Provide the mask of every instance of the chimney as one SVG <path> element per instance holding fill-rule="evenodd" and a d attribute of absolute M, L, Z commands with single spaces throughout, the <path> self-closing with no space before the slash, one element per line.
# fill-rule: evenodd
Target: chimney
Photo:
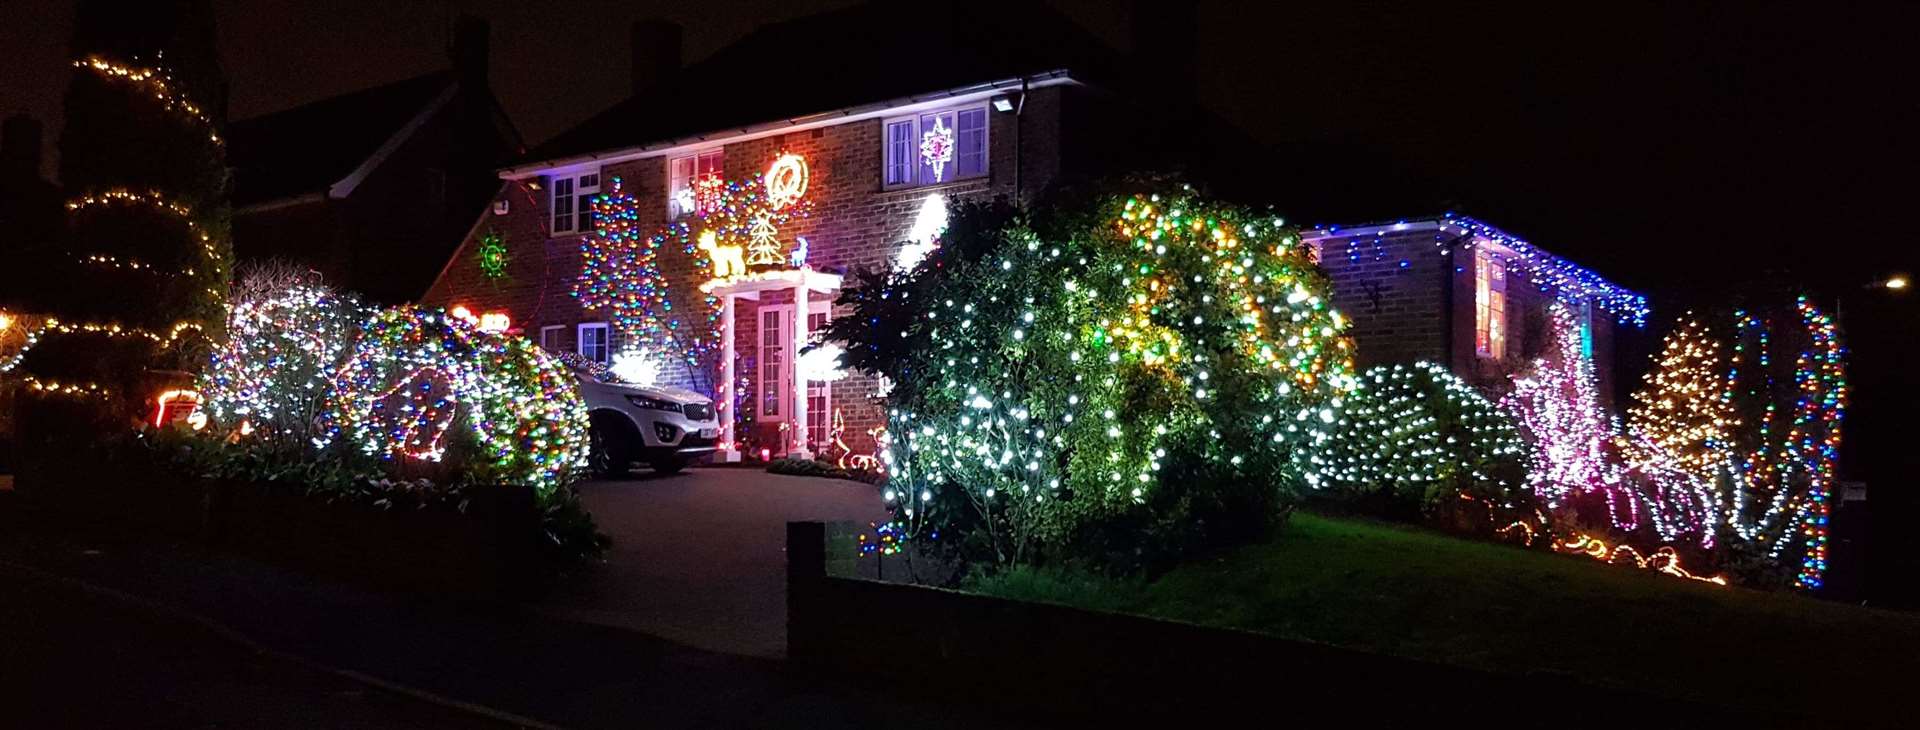
<path fill-rule="evenodd" d="M 637 95 L 668 78 L 678 71 L 682 62 L 682 29 L 678 24 L 662 19 L 635 21 L 631 27 L 632 64 L 631 71 L 632 94 Z"/>
<path fill-rule="evenodd" d="M 43 127 L 39 121 L 23 113 L 7 117 L 0 125 L 0 179 L 10 180 L 40 179 L 43 137 Z"/>
<path fill-rule="evenodd" d="M 487 89 L 489 69 L 489 25 L 487 21 L 476 16 L 461 14 L 455 21 L 449 56 L 463 86 L 473 89 Z"/>

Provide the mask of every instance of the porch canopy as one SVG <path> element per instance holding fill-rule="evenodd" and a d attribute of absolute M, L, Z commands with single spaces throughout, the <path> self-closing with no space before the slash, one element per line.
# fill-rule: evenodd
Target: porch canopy
<path fill-rule="evenodd" d="M 786 380 L 792 393 L 784 394 L 792 404 L 792 422 L 803 426 L 791 430 L 793 440 L 786 452 L 796 458 L 812 458 L 806 450 L 805 425 L 808 421 L 807 400 L 804 394 L 806 379 L 798 355 L 810 339 L 809 316 L 812 292 L 835 294 L 842 286 L 842 276 L 804 268 L 769 270 L 713 280 L 700 285 L 702 291 L 720 299 L 722 308 L 722 372 L 718 391 L 722 430 L 721 460 L 728 462 L 738 462 L 741 457 L 736 431 L 735 322 L 735 299 L 759 300 L 764 291 L 792 291 L 794 302 L 792 356 L 787 359 L 793 373 Z"/>

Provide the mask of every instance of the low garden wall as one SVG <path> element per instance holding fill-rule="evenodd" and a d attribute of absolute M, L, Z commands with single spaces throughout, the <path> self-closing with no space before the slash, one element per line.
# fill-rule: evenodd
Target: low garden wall
<path fill-rule="evenodd" d="M 949 590 L 832 576 L 827 573 L 826 530 L 822 523 L 789 523 L 789 658 L 813 670 L 834 672 L 910 694 L 919 693 L 1004 708 L 1013 713 L 1060 721 L 1112 720 L 1130 725 L 1151 717 L 1187 724 L 1204 717 L 1265 717 L 1262 725 L 1310 717 L 1358 721 L 1367 726 L 1445 719 L 1516 726 L 1610 725 L 1635 727 L 1644 722 L 1718 724 L 1740 719 L 1733 711 L 1654 698 L 1630 690 L 1587 686 L 1570 677 L 1505 675 L 1251 633 L 1059 606 L 1012 601 Z M 1649 682 L 1664 681 L 1660 668 L 1649 667 Z"/>
<path fill-rule="evenodd" d="M 39 527 L 66 533 L 123 539 L 197 542 L 318 573 L 378 587 L 469 597 L 511 597 L 539 589 L 541 515 L 530 487 L 504 486 L 465 489 L 464 505 L 382 506 L 306 495 L 302 485 L 194 479 L 157 471 L 132 474 L 109 468 L 78 468 L 57 475 L 33 474 L 24 486 Z"/>

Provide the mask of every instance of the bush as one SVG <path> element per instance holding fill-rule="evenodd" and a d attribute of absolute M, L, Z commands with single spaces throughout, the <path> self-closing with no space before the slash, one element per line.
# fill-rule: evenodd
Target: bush
<path fill-rule="evenodd" d="M 1325 441 L 1337 398 L 1353 381 L 1344 320 L 1329 307 L 1329 284 L 1293 231 L 1271 214 L 1208 201 L 1185 187 L 1160 184 L 1158 194 L 1071 194 L 1027 214 L 1003 205 L 963 205 L 934 254 L 912 273 L 868 276 L 842 298 L 855 312 L 830 324 L 829 337 L 846 343 L 846 365 L 886 375 L 897 385 L 892 394 L 889 500 L 913 537 L 943 532 L 975 559 L 997 562 L 1081 561 L 1124 572 L 1218 545 L 1244 541 L 1269 529 L 1314 471 L 1308 456 Z"/>
<path fill-rule="evenodd" d="M 1511 513 L 1531 510 L 1531 500 L 1526 489 L 1526 448 L 1510 418 L 1461 379 L 1434 363 L 1374 367 L 1359 376 L 1359 387 L 1347 396 L 1336 438 L 1329 452 L 1324 482 L 1335 496 L 1361 506 L 1361 511 L 1396 519 L 1424 518 L 1445 521 L 1466 500 Z"/>

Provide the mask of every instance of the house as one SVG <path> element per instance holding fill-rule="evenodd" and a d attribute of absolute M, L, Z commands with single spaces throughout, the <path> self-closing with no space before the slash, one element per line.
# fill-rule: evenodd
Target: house
<path fill-rule="evenodd" d="M 707 357 L 676 362 L 670 352 L 657 377 L 714 395 L 724 412 L 737 400 L 752 429 L 733 432 L 733 413 L 721 441 L 777 453 L 870 453 L 884 419 L 881 382 L 856 374 L 832 382 L 808 381 L 796 356 L 834 308 L 845 274 L 894 265 L 946 205 L 962 200 L 1027 199 L 1051 183 L 1127 170 L 1206 165 L 1211 142 L 1238 138 L 1230 134 L 1161 134 L 1178 126 L 1211 121 L 1160 111 L 1181 109 L 1179 90 L 1160 95 L 1150 106 L 1128 101 L 1139 96 L 1114 93 L 1122 61 L 1115 53 L 1064 18 L 1043 7 L 876 3 L 764 27 L 708 59 L 677 70 L 678 29 L 652 22 L 634 27 L 636 95 L 534 150 L 498 173 L 505 185 L 421 303 L 489 315 L 551 349 L 610 364 L 635 329 L 616 312 L 575 295 L 595 227 L 660 231 L 672 222 L 697 219 L 729 182 L 752 182 L 777 198 L 790 193 L 811 209 L 791 220 L 767 220 L 763 237 L 742 235 L 726 240 L 693 240 L 698 230 L 668 239 L 655 257 L 671 302 L 687 331 L 704 325 L 686 312 L 706 308 L 705 295 L 719 304 L 719 325 L 726 333 Z M 635 207 L 621 221 L 595 221 L 595 199 L 604 194 L 631 196 Z M 1162 57 L 1151 83 L 1177 85 L 1179 56 Z M 1141 14 L 1157 30 L 1178 33 L 1180 15 Z M 758 251 L 741 249 L 748 237 L 766 244 Z"/>
<path fill-rule="evenodd" d="M 1573 312 L 1583 353 L 1593 364 L 1599 393 L 1609 406 L 1616 386 L 1615 354 L 1622 330 L 1643 328 L 1649 310 L 1646 298 L 1489 224 L 1467 216 L 1447 215 L 1374 224 L 1317 227 L 1304 235 L 1333 284 L 1335 308 L 1351 319 L 1359 366 L 1425 361 L 1439 363 L 1486 392 L 1505 392 L 1511 375 L 1546 351 L 1549 343 L 1549 306 L 1558 303 Z"/>
<path fill-rule="evenodd" d="M 1125 60 L 1045 8 L 876 3 L 765 27 L 700 63 L 680 70 L 677 28 L 652 22 L 633 28 L 636 94 L 498 171 L 505 185 L 420 301 L 473 313 L 484 324 L 516 330 L 551 350 L 613 366 L 630 344 L 671 330 L 684 352 L 652 353 L 656 380 L 714 395 L 726 429 L 719 439 L 733 458 L 744 445 L 776 454 L 869 454 L 884 420 L 884 383 L 860 374 L 821 381 L 798 354 L 836 310 L 834 301 L 849 271 L 899 265 L 923 246 L 946 205 L 963 200 L 1028 199 L 1047 185 L 1127 171 L 1183 168 L 1218 188 L 1251 170 L 1266 171 L 1258 146 L 1189 109 L 1181 91 L 1191 85 L 1179 52 Z M 1437 360 L 1484 383 L 1519 365 L 1538 341 L 1529 327 L 1551 298 L 1576 304 L 1591 323 L 1590 346 L 1603 357 L 1612 345 L 1612 322 L 1644 318 L 1645 300 L 1524 242 L 1468 218 L 1441 219 L 1315 232 L 1336 286 L 1336 305 L 1353 316 L 1362 356 L 1377 362 Z M 1133 30 L 1137 49 L 1190 49 L 1191 16 L 1166 3 L 1140 3 Z M 596 245 L 610 236 L 646 241 L 641 258 L 612 276 Z M 669 324 L 632 314 L 642 301 L 676 313 Z M 1476 271 L 1487 275 L 1489 307 L 1475 308 Z M 1478 335 L 1488 342 L 1485 356 L 1470 346 Z"/>
<path fill-rule="evenodd" d="M 410 301 L 420 296 L 500 185 L 492 169 L 522 151 L 522 141 L 488 88 L 488 28 L 486 22 L 465 16 L 457 21 L 450 50 L 451 68 L 236 122 L 229 131 L 228 159 L 233 171 L 233 241 L 239 262 L 282 259 L 312 268 L 335 284 L 381 304 Z"/>

